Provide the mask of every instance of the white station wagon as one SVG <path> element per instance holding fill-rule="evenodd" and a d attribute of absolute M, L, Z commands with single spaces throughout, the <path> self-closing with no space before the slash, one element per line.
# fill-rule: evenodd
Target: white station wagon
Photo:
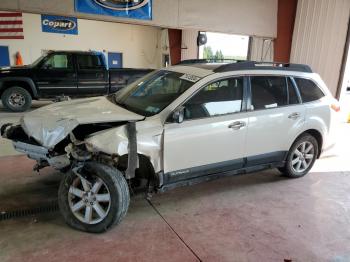
<path fill-rule="evenodd" d="M 1 127 L 1 136 L 13 140 L 15 149 L 26 154 L 37 161 L 35 170 L 51 165 L 65 174 L 60 186 L 58 197 L 60 210 L 66 222 L 74 228 L 90 232 L 102 232 L 119 223 L 127 212 L 131 192 L 144 190 L 148 193 L 159 192 L 179 186 L 188 185 L 224 176 L 253 172 L 270 168 L 278 168 L 284 175 L 294 178 L 301 177 L 308 173 L 323 150 L 332 143 L 330 139 L 332 116 L 339 108 L 323 81 L 307 65 L 246 62 L 224 64 L 189 61 L 178 65 L 153 72 L 122 90 L 108 96 L 67 101 L 46 106 L 26 114 L 18 124 L 8 124 Z"/>

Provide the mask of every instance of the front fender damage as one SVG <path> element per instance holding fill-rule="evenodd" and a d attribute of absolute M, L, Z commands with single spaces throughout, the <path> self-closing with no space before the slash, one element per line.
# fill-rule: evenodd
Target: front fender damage
<path fill-rule="evenodd" d="M 136 124 L 135 122 L 131 122 L 126 125 L 126 126 L 128 141 L 128 165 L 125 174 L 127 179 L 130 179 L 135 177 L 135 172 L 136 170 L 139 166 L 139 161 L 137 151 L 137 147 L 136 128 Z"/>
<path fill-rule="evenodd" d="M 90 152 L 102 152 L 109 155 L 117 155 L 121 157 L 131 154 L 134 155 L 142 155 L 148 158 L 153 167 L 155 172 L 158 172 L 162 170 L 162 146 L 163 142 L 162 137 L 162 127 L 155 125 L 150 128 L 141 128 L 143 132 L 138 132 L 139 126 L 143 124 L 143 122 L 136 122 L 134 123 L 130 122 L 130 123 L 119 127 L 99 132 L 85 139 L 85 141 L 87 148 Z M 129 146 L 129 140 L 134 145 Z M 140 166 L 136 163 L 136 167 Z M 135 130 L 133 126 L 133 125 L 135 125 Z"/>
<path fill-rule="evenodd" d="M 132 179 L 141 172 L 142 174 L 145 160 L 152 165 L 152 169 L 157 172 L 162 169 L 161 163 L 162 137 L 162 128 L 160 125 L 146 124 L 142 121 L 128 121 L 113 123 L 87 124 L 82 125 L 72 120 L 62 120 L 61 124 L 61 128 L 50 129 L 50 124 L 46 125 L 45 128 L 36 128 L 41 131 L 34 136 L 29 136 L 25 129 L 29 125 L 7 125 L 2 127 L 2 136 L 12 140 L 17 151 L 27 154 L 29 158 L 36 160 L 38 162 L 33 169 L 38 170 L 47 166 L 51 166 L 64 172 L 70 170 L 74 165 L 88 161 L 97 161 L 117 168 L 121 167 L 125 174 L 126 179 Z M 44 140 L 48 143 L 44 145 L 40 142 Z"/>

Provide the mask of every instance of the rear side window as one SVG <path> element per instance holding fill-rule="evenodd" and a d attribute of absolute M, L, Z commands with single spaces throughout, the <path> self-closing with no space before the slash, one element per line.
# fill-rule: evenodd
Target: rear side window
<path fill-rule="evenodd" d="M 81 69 L 91 69 L 102 68 L 103 66 L 100 56 L 94 55 L 90 55 L 86 54 L 88 55 L 78 55 L 77 58 L 77 62 L 80 70 Z"/>
<path fill-rule="evenodd" d="M 278 106 L 283 106 L 288 105 L 287 82 L 285 77 L 263 76 L 252 76 L 251 79 L 252 104 L 254 110 L 266 109 L 280 107 Z"/>
<path fill-rule="evenodd" d="M 295 78 L 295 80 L 299 89 L 302 100 L 305 104 L 305 102 L 310 102 L 318 100 L 326 95 L 324 95 L 324 94 L 318 86 L 312 81 L 307 79 L 299 78 Z"/>

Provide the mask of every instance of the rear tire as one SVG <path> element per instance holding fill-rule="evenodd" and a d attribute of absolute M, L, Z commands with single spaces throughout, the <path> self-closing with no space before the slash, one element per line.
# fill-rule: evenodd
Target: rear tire
<path fill-rule="evenodd" d="M 92 233 L 99 233 L 104 232 L 113 226 L 119 224 L 127 212 L 130 200 L 128 185 L 122 173 L 118 170 L 96 162 L 88 162 L 75 172 L 71 171 L 65 175 L 61 182 L 58 195 L 58 200 L 60 211 L 68 225 L 76 229 Z"/>
<path fill-rule="evenodd" d="M 295 141 L 289 151 L 287 158 L 286 163 L 284 167 L 279 168 L 279 171 L 288 177 L 293 178 L 297 178 L 302 177 L 308 173 L 313 166 L 317 158 L 319 150 L 317 141 L 312 135 L 308 134 L 303 134 Z"/>
<path fill-rule="evenodd" d="M 3 106 L 7 109 L 13 112 L 23 112 L 27 110 L 31 107 L 32 102 L 32 98 L 30 94 L 27 90 L 23 88 L 18 86 L 14 86 L 7 89 L 3 92 L 2 97 L 1 96 Z"/>

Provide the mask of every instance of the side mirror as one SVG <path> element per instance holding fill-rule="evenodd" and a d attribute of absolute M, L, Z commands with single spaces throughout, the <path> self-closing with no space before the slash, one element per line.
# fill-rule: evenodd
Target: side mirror
<path fill-rule="evenodd" d="M 185 111 L 185 107 L 182 106 L 178 108 L 173 112 L 173 119 L 175 123 L 182 123 L 184 120 Z"/>
<path fill-rule="evenodd" d="M 46 64 L 42 67 L 47 70 L 52 69 L 52 65 L 50 64 Z"/>

